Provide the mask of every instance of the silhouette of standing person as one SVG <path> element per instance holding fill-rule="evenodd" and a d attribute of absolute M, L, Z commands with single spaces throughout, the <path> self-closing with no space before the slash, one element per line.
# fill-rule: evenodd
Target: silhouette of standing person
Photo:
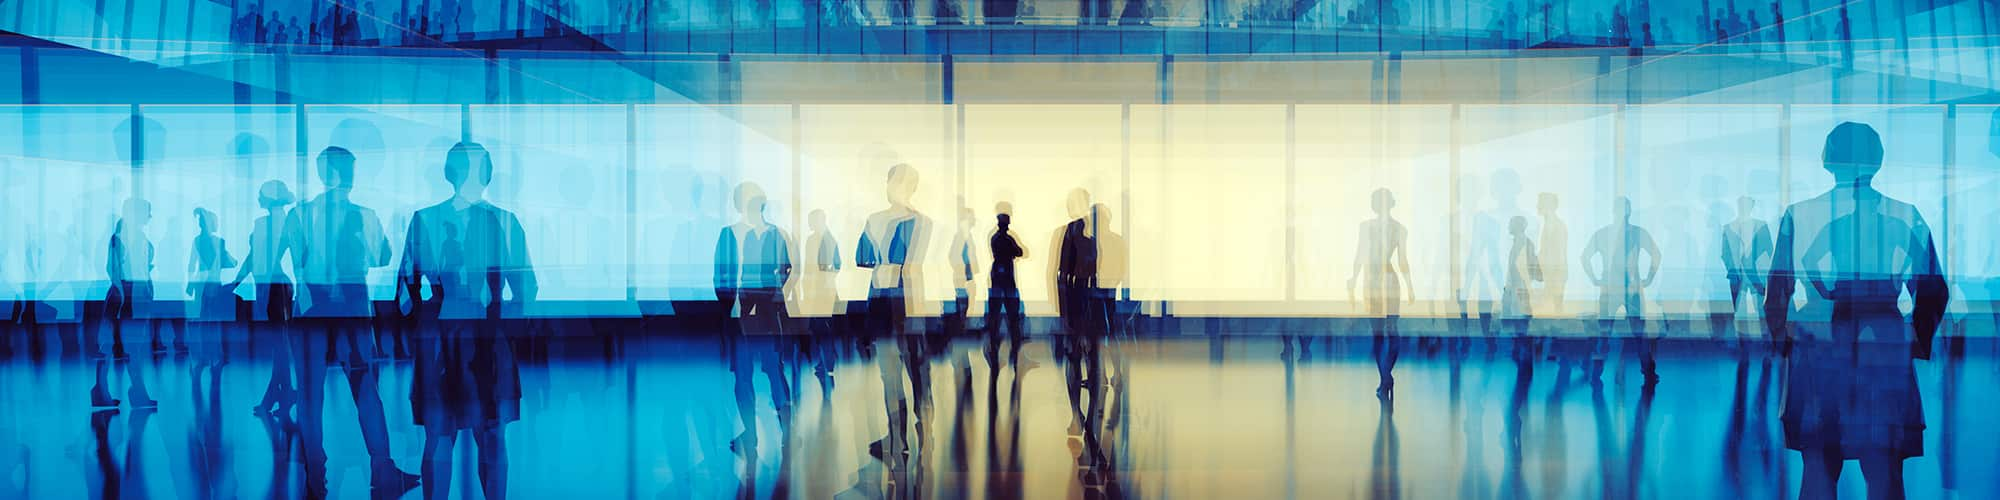
<path fill-rule="evenodd" d="M 1615 315 L 1622 314 L 1636 343 L 1644 377 L 1649 383 L 1658 381 L 1651 340 L 1644 333 L 1644 289 L 1652 284 L 1661 266 L 1662 256 L 1650 232 L 1631 223 L 1631 200 L 1620 196 L 1614 203 L 1614 222 L 1595 233 L 1581 256 L 1582 266 L 1587 275 L 1600 289 L 1597 318 L 1601 339 L 1608 341 L 1612 334 Z M 1593 359 L 1590 376 L 1596 378 L 1602 375 L 1605 360 Z M 1642 252 L 1649 262 L 1643 269 L 1638 263 Z"/>
<path fill-rule="evenodd" d="M 958 213 L 956 230 L 948 248 L 955 294 L 953 304 L 944 319 L 944 326 L 947 336 L 962 336 L 967 330 L 967 321 L 975 284 L 975 241 L 972 237 L 973 213 L 971 209 L 961 208 Z"/>
<path fill-rule="evenodd" d="M 203 208 L 196 208 L 193 212 L 199 231 L 192 243 L 188 268 L 190 278 L 185 291 L 194 300 L 190 315 L 197 318 L 227 320 L 232 319 L 236 297 L 228 289 L 221 286 L 221 277 L 225 269 L 237 267 L 238 261 L 228 250 L 226 241 L 215 233 L 218 222 L 216 213 Z"/>
<path fill-rule="evenodd" d="M 826 226 L 826 216 L 823 210 L 813 210 L 808 215 L 809 232 L 802 255 L 807 260 L 801 268 L 802 316 L 807 317 L 811 348 L 810 354 L 815 357 L 815 372 L 820 380 L 823 392 L 830 394 L 834 383 L 832 368 L 838 354 L 837 344 L 831 338 L 836 332 L 834 320 L 838 299 L 836 278 L 842 267 L 842 260 L 838 240 Z"/>
<path fill-rule="evenodd" d="M 1528 332 L 1528 323 L 1533 316 L 1531 283 L 1544 281 L 1534 241 L 1527 236 L 1527 219 L 1522 216 L 1516 216 L 1509 220 L 1509 231 L 1512 241 L 1510 247 L 1501 302 L 1501 316 L 1513 324 L 1510 329 L 1516 338 L 1525 337 Z"/>
<path fill-rule="evenodd" d="M 152 216 L 150 202 L 136 197 L 125 200 L 108 245 L 106 269 L 111 285 L 103 302 L 106 311 L 104 315 L 112 330 L 113 358 L 121 360 L 129 359 L 124 350 L 123 324 L 136 316 L 136 312 L 151 304 L 153 297 L 152 271 L 155 248 L 144 231 Z M 128 378 L 127 401 L 131 408 L 150 408 L 158 404 L 149 397 L 137 366 L 129 361 L 120 361 L 126 363 Z M 108 376 L 110 359 L 99 359 L 96 364 L 95 381 L 91 393 L 92 406 L 117 407 L 120 401 L 110 396 Z"/>
<path fill-rule="evenodd" d="M 327 147 L 318 157 L 318 174 L 326 189 L 322 194 L 293 208 L 286 218 L 284 248 L 291 252 L 307 304 L 300 315 L 314 323 L 303 329 L 300 372 L 303 395 L 301 436 L 306 448 L 307 491 L 321 495 L 326 494 L 326 456 L 324 448 L 324 384 L 320 379 L 330 367 L 337 366 L 347 375 L 350 394 L 356 405 L 358 424 L 371 459 L 371 486 L 380 491 L 403 492 L 414 486 L 417 478 L 398 469 L 390 455 L 389 440 L 379 389 L 379 370 L 362 359 L 358 339 L 369 327 L 373 309 L 366 285 L 366 270 L 388 265 L 389 246 L 375 211 L 356 204 L 349 198 L 355 185 L 355 156 L 343 147 Z M 350 357 L 345 362 L 337 362 L 336 341 L 345 339 Z"/>
<path fill-rule="evenodd" d="M 1050 265 L 1051 289 L 1055 291 L 1058 313 L 1067 334 L 1084 335 L 1091 332 L 1088 320 L 1088 291 L 1097 273 L 1097 246 L 1090 238 L 1087 230 L 1090 202 L 1089 193 L 1081 188 L 1070 191 L 1066 201 L 1066 208 L 1072 220 L 1057 229 L 1052 246 Z"/>
<path fill-rule="evenodd" d="M 263 397 L 252 410 L 259 414 L 283 415 L 286 409 L 297 402 L 296 372 L 293 363 L 296 348 L 287 326 L 292 315 L 293 292 L 292 279 L 283 267 L 283 259 L 290 251 L 282 237 L 286 233 L 284 211 L 293 201 L 293 195 L 282 181 L 269 180 L 259 188 L 258 202 L 268 213 L 255 221 L 250 238 L 250 251 L 234 279 L 222 288 L 233 291 L 247 278 L 256 278 L 255 297 L 265 315 L 265 324 L 272 325 L 277 338 L 261 344 L 267 346 L 266 356 L 273 364 L 271 376 Z M 251 335 L 259 335 L 255 321 L 250 324 Z"/>
<path fill-rule="evenodd" d="M 927 340 L 907 333 L 908 305 L 922 299 L 923 264 L 932 222 L 911 204 L 919 182 L 919 171 L 907 164 L 896 164 L 889 169 L 886 179 L 886 198 L 890 206 L 867 217 L 855 254 L 856 266 L 871 271 L 867 309 L 869 327 L 860 347 L 865 358 L 873 359 L 875 336 L 886 335 L 896 342 L 901 355 L 899 359 L 883 358 L 881 366 L 890 430 L 889 436 L 871 446 L 871 453 L 899 467 L 909 444 L 903 434 L 911 407 L 904 394 L 902 371 L 908 370 L 912 395 L 917 398 L 916 411 L 920 444 L 927 434 L 922 430 L 929 414 L 929 398 Z"/>
<path fill-rule="evenodd" d="M 538 287 L 521 221 L 515 214 L 489 203 L 483 195 L 493 180 L 493 162 L 487 150 L 475 143 L 461 142 L 448 151 L 442 173 L 453 188 L 453 197 L 414 213 L 398 272 L 399 292 L 420 321 L 432 324 L 436 335 L 415 353 L 410 396 L 413 422 L 426 430 L 422 473 L 425 497 L 442 499 L 451 483 L 453 449 L 459 433 L 469 433 L 478 449 L 479 484 L 486 499 L 506 498 L 508 463 L 502 427 L 520 418 L 521 381 L 511 334 L 502 317 L 518 317 L 525 303 L 535 300 Z"/>
<path fill-rule="evenodd" d="M 788 428 L 791 414 L 791 391 L 781 363 L 787 348 L 795 348 L 790 339 L 779 339 L 787 319 L 784 293 L 793 269 L 789 240 L 783 230 L 768 222 L 766 217 L 767 197 L 758 185 L 746 182 L 737 187 L 734 198 L 741 220 L 720 230 L 715 250 L 715 294 L 725 307 L 740 306 L 741 330 L 725 334 L 726 350 L 730 352 L 739 416 L 744 421 L 744 431 L 732 443 L 733 448 L 746 453 L 754 449 L 756 442 L 756 421 L 754 371 L 761 365 L 769 383 L 772 403 L 781 427 Z"/>
<path fill-rule="evenodd" d="M 1800 451 L 1804 465 L 1800 498 L 1833 498 L 1843 461 L 1859 459 L 1870 498 L 1902 498 L 1902 461 L 1923 454 L 1924 417 L 1913 360 L 1931 358 L 1933 338 L 1950 298 L 1930 229 L 1916 207 L 1878 192 L 1871 183 L 1882 165 L 1884 152 L 1880 136 L 1868 125 L 1845 121 L 1828 133 L 1822 163 L 1837 183 L 1830 191 L 1788 207 L 1779 225 L 1765 306 L 1766 322 L 1774 338 L 1784 339 L 1791 346 L 1782 420 L 1787 447 Z M 1794 310 L 1795 279 L 1803 273 L 1811 286 L 1804 307 Z M 1907 292 L 1915 306 L 1906 320 L 1897 302 Z"/>
<path fill-rule="evenodd" d="M 1539 310 L 1545 315 L 1562 314 L 1564 304 L 1569 260 L 1567 255 L 1569 236 L 1567 224 L 1558 214 L 1559 199 L 1555 193 L 1541 193 L 1538 198 L 1537 208 L 1541 221 L 1541 229 L 1537 246 L 1541 270 L 1545 279 L 1541 289 Z"/>
<path fill-rule="evenodd" d="M 1722 258 L 1725 266 L 1730 296 L 1730 308 L 1716 313 L 1725 318 L 1718 321 L 1718 326 L 1726 327 L 1733 324 L 1735 312 L 1746 300 L 1755 300 L 1748 296 L 1752 294 L 1760 295 L 1764 293 L 1764 285 L 1761 274 L 1762 263 L 1769 258 L 1772 251 L 1773 241 L 1768 225 L 1753 216 L 1754 201 L 1746 196 L 1738 199 L 1738 213 L 1736 219 L 1722 228 Z"/>
<path fill-rule="evenodd" d="M 1011 203 L 1001 202 L 995 205 L 996 226 L 988 241 L 990 259 L 988 300 L 985 324 L 989 334 L 989 348 L 987 353 L 989 366 L 996 366 L 998 346 L 1003 337 L 1013 342 L 1010 359 L 1017 359 L 1021 344 L 1025 341 L 1024 326 L 1025 319 L 1018 283 L 1016 261 L 1028 257 L 1019 237 L 1011 228 Z"/>
<path fill-rule="evenodd" d="M 1353 297 L 1358 277 L 1363 288 L 1363 298 L 1373 331 L 1373 349 L 1377 364 L 1379 380 L 1377 395 L 1384 398 L 1392 397 L 1394 386 L 1393 368 L 1400 355 L 1397 323 L 1402 302 L 1414 300 L 1414 287 L 1409 285 L 1410 266 L 1408 260 L 1407 229 L 1390 214 L 1397 203 L 1393 193 L 1384 187 L 1372 192 L 1370 204 L 1377 217 L 1359 225 L 1355 262 L 1347 282 L 1349 296 Z"/>

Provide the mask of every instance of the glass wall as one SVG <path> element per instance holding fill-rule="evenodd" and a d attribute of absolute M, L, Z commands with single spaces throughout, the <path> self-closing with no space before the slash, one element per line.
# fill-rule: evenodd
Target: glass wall
<path fill-rule="evenodd" d="M 284 181 L 304 202 L 325 193 L 314 159 L 331 145 L 357 154 L 355 201 L 377 211 L 398 253 L 412 213 L 452 195 L 441 171 L 446 149 L 466 137 L 492 150 L 497 171 L 487 198 L 521 216 L 547 304 L 539 314 L 623 315 L 644 312 L 637 305 L 713 299 L 714 239 L 724 226 L 742 220 L 734 196 L 749 183 L 765 192 L 767 220 L 788 232 L 795 250 L 810 234 L 809 213 L 820 210 L 847 266 L 835 277 L 842 299 L 865 298 L 870 275 L 851 264 L 867 218 L 889 206 L 886 174 L 892 165 L 908 164 L 921 174 L 911 205 L 931 221 L 920 267 L 924 314 L 955 297 L 951 242 L 964 237 L 976 248 L 975 297 L 984 293 L 986 246 L 998 204 L 1007 202 L 1029 257 L 1019 263 L 1031 312 L 1049 314 L 1047 274 L 1061 226 L 1096 205 L 1109 233 L 1123 239 L 1123 284 L 1136 300 L 1170 302 L 1176 315 L 1361 315 L 1350 284 L 1379 190 L 1394 198 L 1389 214 L 1405 228 L 1412 317 L 1497 311 L 1515 216 L 1538 249 L 1546 277 L 1537 316 L 1589 315 L 1599 298 L 1581 257 L 1624 198 L 1660 250 L 1662 267 L 1644 305 L 1652 317 L 1730 312 L 1723 245 L 1729 227 L 1753 221 L 1773 226 L 1788 205 L 1818 196 L 1833 185 L 1818 163 L 1825 134 L 1843 120 L 1872 124 L 1885 138 L 1888 160 L 1875 185 L 1917 207 L 1937 235 L 1963 308 L 1986 308 L 1998 263 L 1981 222 L 2000 210 L 1984 193 L 1996 179 L 1992 106 L 1458 105 L 1123 105 L 997 104 L 950 105 L 140 106 L 28 106 L 0 109 L 0 163 L 8 177 L 0 266 L 0 297 L 19 297 L 31 282 L 45 299 L 101 298 L 106 244 L 125 198 L 138 195 L 154 208 L 146 233 L 157 249 L 151 275 L 163 300 L 185 299 L 197 207 L 217 213 L 215 232 L 239 258 L 247 254 L 260 183 Z M 368 275 L 375 299 L 393 298 L 393 266 Z"/>

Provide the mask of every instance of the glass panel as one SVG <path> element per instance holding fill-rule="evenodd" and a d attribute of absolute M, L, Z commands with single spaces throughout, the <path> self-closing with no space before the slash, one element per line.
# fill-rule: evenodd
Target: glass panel
<path fill-rule="evenodd" d="M 1595 299 L 1598 291 L 1577 263 L 1593 234 L 1610 223 L 1614 188 L 1612 106 L 1548 106 L 1467 106 L 1462 109 L 1463 144 L 1458 192 L 1460 216 L 1461 287 L 1458 296 L 1470 313 L 1499 314 L 1500 295 L 1508 273 L 1507 258 L 1511 251 L 1510 223 L 1514 217 L 1524 218 L 1524 232 L 1540 247 L 1549 247 L 1538 252 L 1559 289 L 1543 288 L 1534 307 L 1537 317 L 1568 313 L 1576 299 Z M 1545 195 L 1554 200 L 1555 214 L 1568 228 L 1543 238 L 1541 227 L 1547 222 L 1537 209 Z M 1554 245 L 1554 236 L 1567 236 L 1566 245 Z M 1556 295 L 1568 299 L 1563 305 L 1550 302 Z"/>
<path fill-rule="evenodd" d="M 801 170 L 803 208 L 825 210 L 828 224 L 843 243 L 841 255 L 850 262 L 837 277 L 839 296 L 850 301 L 864 298 L 868 292 L 870 274 L 851 265 L 861 230 L 870 215 L 887 208 L 886 175 L 893 164 L 908 164 L 919 173 L 918 185 L 911 201 L 912 207 L 931 221 L 932 229 L 923 256 L 920 296 L 932 301 L 916 305 L 909 314 L 937 315 L 936 301 L 950 300 L 955 293 L 946 256 L 954 215 L 961 204 L 955 147 L 955 108 L 929 105 L 826 105 L 802 107 L 801 135 L 804 164 Z"/>
<path fill-rule="evenodd" d="M 1360 280 L 1349 281 L 1364 272 L 1356 254 L 1374 239 L 1360 228 L 1377 217 L 1373 202 L 1375 190 L 1387 190 L 1395 204 L 1389 214 L 1405 228 L 1405 249 L 1411 270 L 1398 282 L 1421 302 L 1402 308 L 1406 316 L 1454 313 L 1450 299 L 1450 184 L 1440 181 L 1450 176 L 1450 106 L 1298 106 L 1296 120 L 1296 181 L 1292 188 L 1296 200 L 1297 266 L 1292 271 L 1297 283 L 1297 298 L 1306 301 L 1342 301 L 1342 305 L 1324 310 L 1361 313 Z"/>
<path fill-rule="evenodd" d="M 102 299 L 107 289 L 105 269 L 108 243 L 124 201 L 133 194 L 131 179 L 130 106 L 31 106 L 15 109 L 26 116 L 22 166 L 39 173 L 27 202 L 40 209 L 35 218 L 43 225 L 27 232 L 41 235 L 41 275 L 56 283 L 41 291 L 46 298 L 58 300 Z M 158 245 L 167 234 L 158 226 L 150 226 L 146 234 Z M 149 150 L 149 156 L 158 157 L 158 149 Z"/>
<path fill-rule="evenodd" d="M 1994 221 L 2000 220 L 2000 198 L 1992 195 L 2000 190 L 2000 108 L 1988 106 L 1959 106 L 1957 110 L 1955 136 L 1957 146 L 1949 180 L 1950 184 L 1948 222 L 1932 222 L 1947 227 L 1942 231 L 1947 271 L 1953 284 L 1953 304 L 1970 311 L 1990 312 L 1995 310 L 1994 301 L 2000 300 L 2000 228 L 1995 228 Z M 1991 335 L 2000 330 L 1989 318 L 1984 323 L 1974 322 L 1972 330 L 1982 335 Z"/>
<path fill-rule="evenodd" d="M 325 187 L 317 171 L 317 157 L 327 146 L 342 146 L 356 155 L 354 189 L 351 195 L 353 202 L 376 211 L 391 247 L 390 265 L 370 270 L 367 280 L 373 300 L 388 300 L 394 297 L 394 276 L 411 216 L 419 209 L 449 198 L 452 192 L 441 173 L 446 152 L 461 138 L 462 114 L 459 106 L 308 106 L 308 157 L 294 188 L 301 204 L 323 194 Z M 496 169 L 502 164 L 520 164 L 508 158 L 496 158 Z M 496 179 L 506 178 L 496 172 Z"/>
<path fill-rule="evenodd" d="M 627 163 L 625 107 L 604 105 L 520 106 L 471 106 L 472 137 L 495 156 L 495 176 L 486 196 L 494 205 L 514 213 L 524 228 L 529 254 L 539 287 L 540 314 L 630 315 L 629 309 L 560 304 L 567 300 L 624 302 L 627 288 L 630 224 L 626 192 Z"/>
<path fill-rule="evenodd" d="M 1062 229 L 1079 215 L 1071 212 L 1067 201 L 1072 190 L 1082 189 L 1117 212 L 1110 227 L 1121 228 L 1129 223 L 1120 194 L 1123 185 L 1120 105 L 971 105 L 965 107 L 967 206 L 975 213 L 972 232 L 979 257 L 978 281 L 986 283 L 991 254 L 987 239 L 996 226 L 997 203 L 1006 202 L 1012 206 L 1012 228 L 1029 257 L 1017 261 L 1018 284 L 1024 301 L 1037 313 L 1053 313 L 1050 291 L 1050 273 Z"/>
<path fill-rule="evenodd" d="M 1724 258 L 1725 233 L 1734 230 L 1747 245 L 1731 245 L 1746 256 L 1754 252 L 1756 228 L 1761 223 L 1774 237 L 1778 215 L 1782 213 L 1779 176 L 1782 108 L 1774 106 L 1647 106 L 1627 110 L 1628 147 L 1639 159 L 1627 187 L 1635 206 L 1633 221 L 1651 233 L 1666 255 L 1661 272 L 1648 295 L 1661 303 L 1660 312 L 1731 312 L 1729 274 Z M 1761 278 L 1769 268 L 1769 255 L 1764 255 L 1754 267 L 1745 267 L 1749 275 Z M 1750 200 L 1748 217 L 1741 217 L 1742 198 Z"/>
<path fill-rule="evenodd" d="M 795 247 L 803 237 L 796 191 L 793 187 L 792 108 L 788 106 L 705 107 L 701 106 L 640 106 L 635 108 L 638 160 L 634 185 L 639 241 L 636 256 L 638 297 L 643 300 L 714 300 L 714 250 L 721 228 L 740 219 L 732 199 L 740 183 L 755 183 L 767 195 L 766 220 L 787 230 Z"/>
<path fill-rule="evenodd" d="M 1132 296 L 1144 300 L 1277 302 L 1285 299 L 1285 181 L 1285 107 L 1274 105 L 1134 105 L 1131 120 L 1132 166 L 1130 232 Z"/>
<path fill-rule="evenodd" d="M 196 298 L 184 286 L 191 280 L 212 286 L 232 279 L 236 269 L 197 273 L 193 256 L 200 225 L 193 212 L 199 208 L 216 214 L 212 232 L 223 240 L 230 256 L 240 261 L 249 254 L 250 233 L 259 218 L 267 215 L 257 204 L 257 191 L 265 180 L 281 180 L 296 189 L 297 157 L 294 107 L 286 106 L 148 106 L 141 109 L 147 119 L 159 124 L 164 134 L 147 134 L 147 144 L 161 147 L 161 160 L 148 163 L 146 190 L 154 212 L 152 226 L 158 235 L 155 270 L 157 298 L 172 300 Z M 233 308 L 209 310 L 233 317 Z"/>

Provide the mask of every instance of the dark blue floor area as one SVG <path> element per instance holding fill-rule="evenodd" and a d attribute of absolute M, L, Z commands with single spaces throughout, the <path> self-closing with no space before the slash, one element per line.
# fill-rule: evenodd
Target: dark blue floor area
<path fill-rule="evenodd" d="M 1569 338 L 1557 343 L 1456 337 L 1210 335 L 1030 338 L 1021 349 L 977 338 L 758 337 L 724 343 L 716 335 L 629 325 L 496 339 L 429 330 L 412 332 L 400 357 L 395 336 L 336 336 L 329 364 L 323 333 L 195 323 L 187 350 L 153 351 L 144 327 L 126 329 L 127 358 L 97 355 L 109 345 L 76 344 L 56 329 L 8 332 L 0 383 L 0 498 L 184 498 L 418 497 L 485 498 L 485 489 L 519 498 L 879 498 L 1272 498 L 1786 498 L 1798 495 L 1802 458 L 1787 446 L 1781 413 L 1793 366 L 1775 343 L 1679 338 L 1658 345 L 1657 383 L 1642 375 L 1639 341 Z M 1946 342 L 1935 359 L 1915 362 L 1923 422 L 1921 454 L 1901 463 L 1907 490 L 1913 498 L 1997 498 L 2000 430 L 1984 423 L 2000 403 L 1993 343 Z M 280 394 L 281 412 L 262 405 L 280 354 L 322 390 Z M 1862 498 L 1867 484 L 1856 461 L 1847 461 L 1839 481 L 1841 498 Z M 1381 391 L 1380 360 L 1395 352 L 1393 391 Z M 1602 377 L 1589 376 L 1593 358 L 1607 362 Z"/>

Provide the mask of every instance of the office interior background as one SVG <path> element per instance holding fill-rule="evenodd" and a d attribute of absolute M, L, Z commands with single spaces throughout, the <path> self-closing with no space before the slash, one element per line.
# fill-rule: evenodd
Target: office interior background
<path fill-rule="evenodd" d="M 1987 38 L 2000 18 L 1993 2 L 1233 2 L 1140 2 L 1141 16 L 1080 17 L 1069 2 L 1023 2 L 1015 19 L 985 19 L 976 4 L 922 3 L 906 16 L 890 17 L 892 2 L 654 4 L 545 2 L 104 2 L 20 1 L 0 10 L 0 25 L 20 35 L 0 59 L 0 157 L 7 161 L 8 273 L 60 300 L 102 295 L 101 242 L 127 193 L 144 193 L 160 216 L 152 238 L 171 243 L 195 236 L 194 207 L 220 214 L 220 236 L 244 247 L 259 183 L 274 178 L 316 193 L 311 157 L 329 145 L 359 152 L 356 201 L 405 216 L 450 192 L 438 170 L 451 143 L 470 138 L 497 151 L 493 201 L 521 213 L 543 281 L 544 314 L 621 316 L 653 311 L 648 301 L 711 298 L 709 236 L 734 217 L 728 194 L 742 181 L 767 190 L 774 222 L 802 234 L 808 211 L 824 210 L 834 235 L 851 239 L 878 204 L 887 166 L 907 162 L 923 174 L 914 204 L 940 222 L 969 207 L 985 229 L 996 201 L 1012 202 L 1016 231 L 1037 242 L 1068 221 L 1063 200 L 1076 187 L 1108 206 L 1130 245 L 1129 295 L 1157 315 L 1305 317 L 1360 314 L 1344 285 L 1373 190 L 1393 190 L 1408 234 L 1416 301 L 1407 316 L 1454 316 L 1494 296 L 1499 277 L 1480 275 L 1481 239 L 1501 240 L 1507 215 L 1533 215 L 1542 193 L 1554 194 L 1573 235 L 1563 255 L 1578 255 L 1589 231 L 1609 223 L 1615 198 L 1632 198 L 1636 223 L 1654 232 L 1666 255 L 1651 314 L 1699 313 L 1727 296 L 1717 228 L 1735 218 L 1739 196 L 1755 200 L 1755 216 L 1772 222 L 1787 204 L 1833 185 L 1818 165 L 1821 137 L 1841 120 L 1872 124 L 1888 143 L 1883 192 L 1915 202 L 1937 231 L 1960 311 L 1985 309 L 1987 280 L 2000 275 L 2000 245 L 1985 223 L 2000 207 L 1990 195 L 2000 168 L 1993 123 L 1996 50 Z M 1572 271 L 1563 313 L 1592 310 L 1597 291 Z M 1030 279 L 1023 291 L 1032 311 L 1049 315 L 1047 283 Z M 847 269 L 839 277 L 843 297 L 865 296 L 866 270 Z M 163 297 L 172 298 L 187 275 L 182 266 L 158 266 Z M 376 269 L 369 282 L 378 299 L 390 298 L 392 269 Z M 949 301 L 948 272 L 930 272 L 932 300 Z M 184 262 L 186 245 L 162 244 L 160 262 Z M 24 245 L 41 253 L 37 269 L 24 269 Z M 341 31 L 299 26 L 317 16 Z"/>
<path fill-rule="evenodd" d="M 442 171 L 448 149 L 465 140 L 486 145 L 496 170 L 486 198 L 519 216 L 541 291 L 522 314 L 628 344 L 550 349 L 524 371 L 530 410 L 507 430 L 516 497 L 959 497 L 1794 497 L 1806 473 L 1780 433 L 1787 361 L 1772 349 L 1671 341 L 1709 337 L 1711 314 L 1729 314 L 1752 344 L 1767 338 L 1759 308 L 1731 303 L 1721 232 L 1743 205 L 1775 230 L 1785 208 L 1835 187 L 1820 155 L 1830 130 L 1847 121 L 1878 130 L 1887 153 L 1875 187 L 1916 207 L 1930 227 L 1951 293 L 1942 338 L 1994 338 L 2000 270 L 2000 0 L 1112 0 L 1106 1 L 4 0 L 0 14 L 0 301 L 43 305 L 40 323 L 87 330 L 110 286 L 106 249 L 126 198 L 152 202 L 154 318 L 184 317 L 198 209 L 210 210 L 232 254 L 247 254 L 264 182 L 282 180 L 305 200 L 325 190 L 315 158 L 334 145 L 357 156 L 353 200 L 379 212 L 396 263 L 414 212 L 453 195 Z M 767 192 L 770 220 L 801 242 L 817 210 L 850 262 L 866 218 L 885 207 L 889 167 L 900 163 L 920 173 L 912 205 L 937 223 L 928 254 L 948 256 L 958 212 L 972 211 L 971 234 L 987 235 L 1003 201 L 1028 252 L 1019 286 L 1037 338 L 1025 354 L 1045 368 L 934 353 L 938 427 L 973 429 L 969 449 L 1027 457 L 1009 470 L 992 458 L 923 457 L 944 473 L 915 488 L 869 444 L 904 427 L 877 386 L 903 380 L 873 359 L 839 355 L 841 385 L 807 386 L 794 424 L 770 379 L 753 385 L 741 416 L 728 370 L 698 347 L 649 345 L 622 325 L 687 316 L 716 297 L 716 234 L 738 218 L 732 196 L 744 182 Z M 370 431 L 358 381 L 352 406 L 332 375 L 318 478 L 283 420 L 260 429 L 241 408 L 262 391 L 267 360 L 242 356 L 209 387 L 175 360 L 96 361 L 97 380 L 150 378 L 161 406 L 150 427 L 128 401 L 120 421 L 84 404 L 92 357 L 48 364 L 1 355 L 0 468 L 0 496 L 115 496 L 120 477 L 130 497 L 246 496 L 363 498 L 385 476 L 372 431 L 409 474 L 431 457 L 404 401 L 408 359 L 377 353 L 374 370 L 393 424 Z M 1536 335 L 1602 342 L 1549 360 L 1610 359 L 1619 374 L 1640 342 L 1590 327 L 1603 303 L 1579 261 L 1593 231 L 1613 223 L 1620 198 L 1661 247 L 1661 275 L 1647 290 L 1643 318 L 1665 342 L 1658 380 L 1560 383 L 1508 349 L 1432 340 L 1489 335 L 1464 318 L 1492 316 L 1502 299 L 1510 219 L 1522 215 L 1537 236 L 1547 202 L 1568 228 L 1567 244 L 1539 250 L 1569 264 L 1558 304 L 1535 306 Z M 1120 296 L 1144 325 L 1139 340 L 1107 341 L 1122 418 L 1103 429 L 1118 465 L 1083 473 L 1082 431 L 1065 419 L 1083 381 L 1067 377 L 1049 268 L 1080 189 L 1130 247 Z M 1904 462 L 1913 497 L 1992 496 L 1990 438 L 1991 354 L 1952 359 L 1914 365 L 1929 451 Z M 1385 396 L 1382 341 L 1369 353 L 1371 311 L 1349 286 L 1376 191 L 1392 192 L 1409 259 L 1401 397 Z M 1012 402 L 980 421 L 953 364 L 1013 375 Z M 948 258 L 930 258 L 912 315 L 935 324 L 957 297 Z M 870 270 L 848 265 L 836 272 L 838 299 L 858 304 L 870 296 Z M 774 436 L 714 476 L 685 456 L 744 454 L 739 434 Z M 397 268 L 368 270 L 369 299 L 393 303 Z M 1839 497 L 1863 497 L 1861 464 L 1849 462 Z M 912 490 L 898 496 L 866 479 L 879 473 Z M 495 497 L 466 474 L 456 495 Z M 801 444 L 795 461 L 773 449 L 786 438 Z"/>

